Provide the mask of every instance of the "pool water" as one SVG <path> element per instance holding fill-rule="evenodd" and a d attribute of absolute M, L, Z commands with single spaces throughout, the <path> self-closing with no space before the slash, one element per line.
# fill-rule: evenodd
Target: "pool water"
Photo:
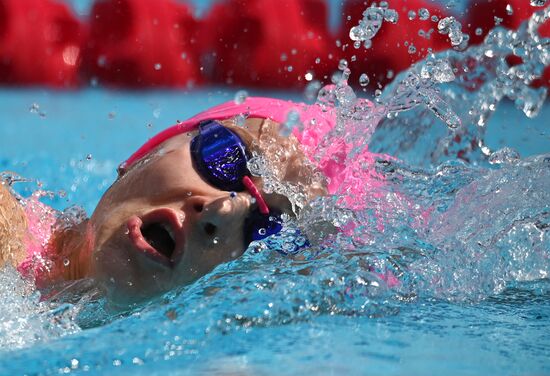
<path fill-rule="evenodd" d="M 331 374 L 549 374 L 550 283 L 546 274 L 510 277 L 511 270 L 529 272 L 529 265 L 547 273 L 550 265 L 547 228 L 541 225 L 539 250 L 543 258 L 531 265 L 521 260 L 508 260 L 510 267 L 497 269 L 501 275 L 492 275 L 497 261 L 464 267 L 454 254 L 448 264 L 435 256 L 428 259 L 443 272 L 462 274 L 454 287 L 438 285 L 416 287 L 416 296 L 399 295 L 390 290 L 367 292 L 353 281 L 365 273 L 338 248 L 327 258 L 297 264 L 275 252 L 247 253 L 242 259 L 220 267 L 194 285 L 168 295 L 121 318 L 103 314 L 106 324 L 99 325 L 89 318 L 96 306 L 63 307 L 57 313 L 31 295 L 13 298 L 14 290 L 2 290 L 4 305 L 0 312 L 3 319 L 24 321 L 1 329 L 0 374 L 48 374 L 86 371 L 109 374 L 194 374 L 198 373 L 289 374 L 316 373 Z M 48 202 L 60 209 L 78 203 L 90 214 L 100 196 L 114 178 L 117 163 L 154 132 L 213 104 L 232 99 L 231 91 L 204 90 L 190 93 L 168 92 L 141 93 L 94 90 L 65 93 L 38 90 L 2 91 L 0 105 L 4 120 L 1 130 L 2 170 L 14 170 L 26 178 L 40 180 L 42 189 L 56 193 Z M 527 119 L 509 103 L 504 102 L 490 122 L 487 144 L 494 148 L 510 144 L 524 157 L 542 154 L 550 150 L 550 106 L 546 104 L 538 118 Z M 447 181 L 433 181 L 425 185 L 454 184 L 460 195 L 470 183 L 507 169 L 497 180 L 510 180 L 511 189 L 503 199 L 505 208 L 524 199 L 518 187 L 514 192 L 513 167 L 486 169 L 460 164 Z M 539 209 L 548 224 L 549 166 L 547 161 L 542 167 Z M 397 229 L 380 235 L 381 242 L 406 245 L 408 233 Z M 36 183 L 20 183 L 22 192 L 36 190 Z M 269 93 L 287 98 L 301 99 L 298 93 Z M 308 265 L 313 271 L 309 277 L 296 273 Z M 490 286 L 469 283 L 481 275 Z M 476 216 L 475 207 L 465 205 L 466 215 Z M 343 293 L 350 280 L 356 295 Z M 401 170 L 413 171 L 419 168 L 402 163 Z M 455 223 L 467 227 L 466 217 L 461 216 Z M 372 247 L 364 246 L 365 257 L 372 257 Z M 351 247 L 351 243 L 341 239 L 336 245 Z M 504 280 L 504 285 L 495 289 L 494 280 Z M 410 273 L 416 284 L 427 282 Z M 416 241 L 416 249 L 429 249 Z M 422 273 L 429 270 L 427 260 Z M 12 282 L 19 289 L 23 283 Z M 2 277 L 10 279 L 7 270 Z M 492 230 L 504 231 L 505 226 Z"/>
<path fill-rule="evenodd" d="M 550 116 L 550 105 L 544 101 L 537 116 L 530 118 L 515 107 L 526 101 L 494 101 L 489 92 L 476 96 L 444 81 L 439 91 L 431 91 L 434 81 L 420 83 L 420 87 L 431 100 L 424 107 L 401 101 L 412 87 L 388 87 L 380 100 L 380 108 L 410 108 L 406 112 L 390 111 L 380 125 L 367 116 L 353 119 L 348 137 L 359 146 L 397 158 L 381 157 L 367 167 L 386 183 L 373 190 L 361 209 L 350 210 L 331 197 L 316 201 L 298 225 L 313 226 L 320 220 L 353 223 L 353 231 L 329 237 L 323 244 L 303 250 L 300 257 L 284 257 L 272 248 L 289 240 L 284 236 L 250 249 L 240 259 L 220 266 L 199 280 L 123 314 L 114 314 L 105 302 L 86 292 L 79 298 L 45 301 L 9 267 L 0 272 L 0 374 L 58 374 L 62 373 L 123 374 L 219 374 L 282 375 L 308 374 L 391 375 L 550 374 Z M 0 171 L 14 171 L 31 181 L 14 185 L 23 196 L 39 190 L 50 192 L 42 199 L 59 210 L 77 205 L 90 214 L 102 194 L 115 177 L 116 165 L 156 132 L 213 105 L 235 98 L 232 90 L 203 89 L 187 93 L 170 91 L 141 93 L 92 89 L 74 92 L 35 90 L 0 90 Z M 322 98 L 335 98 L 344 119 L 354 97 L 343 83 Z M 302 100 L 302 93 L 250 93 Z M 464 123 L 456 131 L 448 127 L 453 111 Z M 390 271 L 400 282 L 391 286 L 381 275 Z M 486 113 L 475 112 L 490 101 L 494 106 Z M 524 97 L 538 94 L 525 87 Z M 85 280 L 77 287 L 88 292 Z"/>

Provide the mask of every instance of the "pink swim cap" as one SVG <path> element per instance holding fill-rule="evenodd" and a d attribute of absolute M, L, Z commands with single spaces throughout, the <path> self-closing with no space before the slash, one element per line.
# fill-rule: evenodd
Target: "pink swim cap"
<path fill-rule="evenodd" d="M 325 133 L 334 127 L 336 118 L 332 111 L 324 112 L 318 104 L 310 105 L 296 103 L 289 101 L 270 98 L 256 97 L 249 97 L 242 103 L 236 103 L 232 101 L 211 108 L 187 120 L 166 129 L 150 139 L 135 152 L 124 162 L 119 167 L 123 169 L 127 168 L 167 140 L 177 135 L 194 130 L 198 127 L 199 123 L 209 120 L 225 120 L 240 115 L 244 115 L 250 118 L 263 118 L 270 119 L 283 124 L 286 120 L 289 112 L 296 111 L 304 125 L 309 124 L 315 124 L 315 128 L 322 133 Z M 301 139 L 299 132 L 294 133 Z M 314 137 L 317 141 L 319 137 Z"/>
<path fill-rule="evenodd" d="M 172 137 L 187 132 L 195 130 L 201 122 L 209 120 L 225 120 L 242 114 L 248 118 L 262 118 L 271 119 L 280 123 L 286 122 L 290 111 L 295 112 L 303 125 L 303 130 L 294 129 L 293 133 L 301 144 L 303 151 L 324 175 L 328 181 L 328 193 L 341 195 L 347 206 L 353 208 L 358 208 L 362 206 L 372 189 L 380 186 L 381 182 L 371 167 L 377 155 L 370 153 L 365 146 L 360 153 L 355 153 L 351 161 L 348 157 L 354 147 L 348 143 L 343 136 L 331 136 L 327 143 L 326 137 L 336 125 L 337 119 L 337 112 L 335 108 L 329 106 L 325 108 L 318 104 L 311 105 L 278 99 L 258 97 L 249 97 L 242 103 L 236 103 L 232 101 L 216 106 L 185 121 L 168 128 L 151 138 L 118 167 L 126 169 L 164 142 Z M 364 109 L 372 107 L 372 103 L 366 100 L 361 100 L 361 104 Z M 318 154 L 319 146 L 324 142 L 322 156 Z"/>

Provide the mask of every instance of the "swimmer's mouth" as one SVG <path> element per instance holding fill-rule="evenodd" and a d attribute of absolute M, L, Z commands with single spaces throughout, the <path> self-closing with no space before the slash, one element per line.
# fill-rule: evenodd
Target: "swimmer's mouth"
<path fill-rule="evenodd" d="M 142 217 L 134 216 L 130 217 L 127 223 L 128 232 L 128 236 L 135 248 L 142 252 L 151 259 L 164 265 L 170 267 L 176 266 L 183 256 L 184 244 L 184 239 L 181 222 L 178 217 L 177 213 L 167 208 L 162 208 L 146 214 Z"/>

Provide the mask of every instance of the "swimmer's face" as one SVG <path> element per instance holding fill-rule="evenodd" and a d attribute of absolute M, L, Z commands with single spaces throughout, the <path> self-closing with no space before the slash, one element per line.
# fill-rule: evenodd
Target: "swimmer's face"
<path fill-rule="evenodd" d="M 112 301 L 126 304 L 143 300 L 167 291 L 173 287 L 190 283 L 210 271 L 217 265 L 239 257 L 247 247 L 244 238 L 244 220 L 256 206 L 248 192 L 228 192 L 208 184 L 193 167 L 190 151 L 190 142 L 198 131 L 186 134 L 181 134 L 165 142 L 158 150 L 134 165 L 119 178 L 102 198 L 91 218 L 95 241 L 92 257 L 92 269 L 95 277 L 105 288 Z M 291 214 L 289 202 L 284 196 L 263 194 L 268 206 Z M 240 133 L 246 144 L 257 137 L 262 121 L 251 119 L 246 124 L 247 134 Z M 261 180 L 256 178 L 255 183 L 261 188 Z"/>

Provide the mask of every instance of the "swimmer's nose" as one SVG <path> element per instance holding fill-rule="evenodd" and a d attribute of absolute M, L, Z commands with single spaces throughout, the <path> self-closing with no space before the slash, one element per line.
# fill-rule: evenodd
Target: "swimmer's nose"
<path fill-rule="evenodd" d="M 230 233 L 237 223 L 241 223 L 248 212 L 250 205 L 251 207 L 250 198 L 247 194 L 238 194 L 236 195 L 225 195 L 221 197 L 211 198 L 200 196 L 194 196 L 189 198 L 185 203 L 186 209 L 186 217 L 193 221 L 195 226 L 194 231 L 200 231 L 208 236 L 219 236 L 221 232 Z"/>

